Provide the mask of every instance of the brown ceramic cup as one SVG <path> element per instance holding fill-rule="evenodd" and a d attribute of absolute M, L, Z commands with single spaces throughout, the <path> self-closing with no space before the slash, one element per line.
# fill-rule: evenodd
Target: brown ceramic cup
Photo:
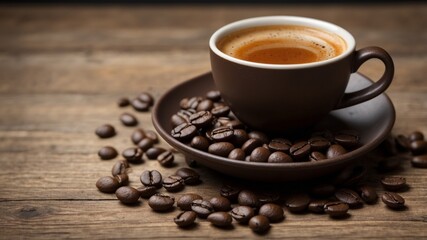
<path fill-rule="evenodd" d="M 394 73 L 394 64 L 389 54 L 380 47 L 368 47 L 356 50 L 356 43 L 354 37 L 346 30 L 334 24 L 310 18 L 289 16 L 270 16 L 246 19 L 229 24 L 217 30 L 211 37 L 209 43 L 212 72 L 215 84 L 231 108 L 233 112 L 242 122 L 255 129 L 278 132 L 293 132 L 308 128 L 320 120 L 333 110 L 347 107 L 367 101 L 377 96 L 386 90 L 392 81 Z M 341 54 L 329 59 L 315 62 L 298 64 L 269 64 L 246 61 L 227 55 L 218 48 L 218 41 L 231 33 L 242 29 L 259 26 L 269 26 L 271 25 L 290 25 L 305 26 L 319 29 L 336 34 L 344 40 L 346 46 Z M 352 72 L 356 72 L 363 63 L 372 58 L 377 58 L 384 63 L 385 69 L 381 78 L 370 86 L 351 93 L 344 93 Z"/>

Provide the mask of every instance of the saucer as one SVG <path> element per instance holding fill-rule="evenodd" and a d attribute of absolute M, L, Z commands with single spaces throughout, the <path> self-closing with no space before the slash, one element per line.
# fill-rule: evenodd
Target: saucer
<path fill-rule="evenodd" d="M 152 111 L 152 119 L 154 126 L 163 139 L 172 146 L 184 154 L 187 160 L 195 161 L 200 164 L 222 173 L 235 177 L 257 181 L 291 181 L 306 180 L 326 175 L 338 171 L 372 150 L 376 147 L 385 139 L 392 129 L 395 119 L 395 112 L 393 104 L 386 94 L 382 94 L 366 102 L 350 107 L 333 111 L 315 126 L 316 129 L 327 129 L 333 131 L 348 129 L 357 131 L 360 137 L 361 147 L 338 157 L 316 162 L 269 163 L 249 162 L 229 159 L 198 150 L 176 140 L 170 135 L 172 128 L 170 120 L 172 115 L 180 109 L 179 104 L 180 100 L 185 97 L 202 96 L 208 91 L 216 89 L 210 72 L 204 74 L 184 82 L 170 89 L 158 100 Z M 360 74 L 356 73 L 351 76 L 346 92 L 353 92 L 372 84 L 372 80 Z"/>

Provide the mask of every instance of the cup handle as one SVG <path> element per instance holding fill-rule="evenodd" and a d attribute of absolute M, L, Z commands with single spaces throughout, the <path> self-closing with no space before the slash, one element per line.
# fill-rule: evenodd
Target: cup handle
<path fill-rule="evenodd" d="M 355 51 L 351 72 L 353 73 L 356 72 L 362 64 L 368 60 L 373 58 L 377 58 L 381 60 L 384 64 L 385 68 L 384 72 L 382 76 L 379 80 L 368 87 L 357 91 L 349 93 L 345 93 L 341 100 L 335 108 L 336 109 L 344 108 L 358 104 L 364 102 L 373 98 L 377 96 L 386 90 L 391 83 L 393 79 L 394 73 L 394 64 L 392 59 L 390 55 L 383 49 L 379 47 L 368 47 Z"/>

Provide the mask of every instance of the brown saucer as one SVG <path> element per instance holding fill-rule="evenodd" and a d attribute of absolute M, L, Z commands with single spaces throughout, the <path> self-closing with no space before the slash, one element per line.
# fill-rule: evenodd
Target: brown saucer
<path fill-rule="evenodd" d="M 305 180 L 330 174 L 341 169 L 359 157 L 369 152 L 381 143 L 391 131 L 395 120 L 395 111 L 392 102 L 386 94 L 382 94 L 369 101 L 350 107 L 331 112 L 328 117 L 317 124 L 315 128 L 322 129 L 337 130 L 350 129 L 355 130 L 359 133 L 362 146 L 355 150 L 341 156 L 318 162 L 308 162 L 280 163 L 276 164 L 238 161 L 217 156 L 190 147 L 174 139 L 170 134 L 172 128 L 170 121 L 171 116 L 179 110 L 179 102 L 183 97 L 202 96 L 208 91 L 216 89 L 210 72 L 182 83 L 170 89 L 158 100 L 152 112 L 152 120 L 155 128 L 165 141 L 184 154 L 187 159 L 194 161 L 215 170 L 231 176 L 258 181 L 288 181 Z M 372 83 L 367 77 L 356 73 L 352 75 L 346 92 L 352 92 Z"/>

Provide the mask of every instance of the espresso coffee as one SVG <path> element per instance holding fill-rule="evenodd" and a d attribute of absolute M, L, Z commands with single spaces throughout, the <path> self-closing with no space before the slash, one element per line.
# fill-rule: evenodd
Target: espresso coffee
<path fill-rule="evenodd" d="M 283 25 L 272 25 L 270 26 L 263 26 L 244 29 L 229 34 L 218 41 L 217 45 L 220 50 L 230 56 L 243 60 L 260 63 L 273 64 L 298 64 L 322 61 L 338 56 L 346 50 L 346 42 L 338 35 L 314 28 L 305 26 Z"/>

